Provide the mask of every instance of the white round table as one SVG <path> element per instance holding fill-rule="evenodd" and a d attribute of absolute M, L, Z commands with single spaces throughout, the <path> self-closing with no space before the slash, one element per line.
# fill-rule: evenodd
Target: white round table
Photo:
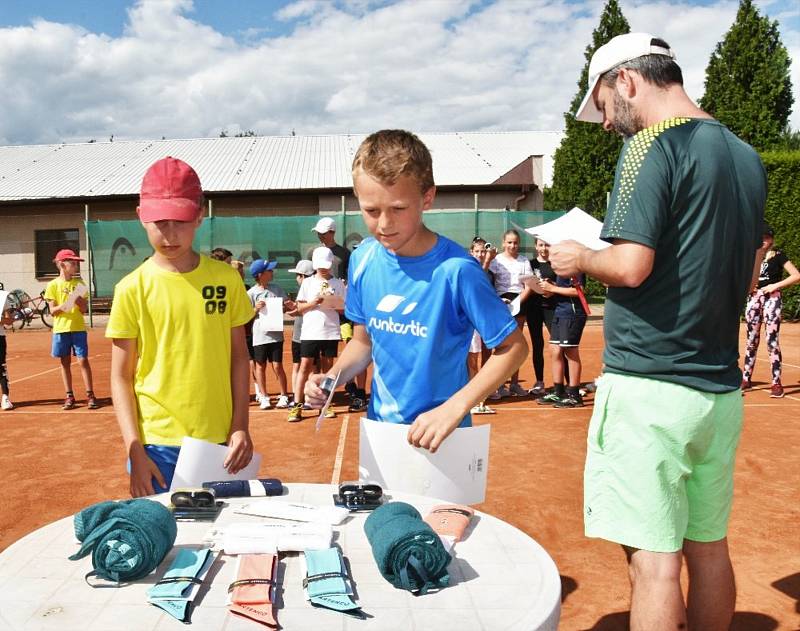
<path fill-rule="evenodd" d="M 490 515 L 477 512 L 464 540 L 456 544 L 449 570 L 451 586 L 420 597 L 394 587 L 380 575 L 362 526 L 369 513 L 355 513 L 335 529 L 334 543 L 340 546 L 350 566 L 358 603 L 370 618 L 362 620 L 310 606 L 303 597 L 301 563 L 298 553 L 280 553 L 279 584 L 275 615 L 283 630 L 394 630 L 511 631 L 556 630 L 559 621 L 561 587 L 557 567 L 544 549 L 525 533 Z M 83 578 L 92 568 L 90 555 L 76 562 L 66 559 L 79 548 L 73 532 L 73 517 L 67 517 L 30 533 L 0 553 L 0 629 L 18 631 L 158 631 L 188 627 L 147 602 L 146 592 L 168 568 L 180 546 L 200 545 L 212 526 L 260 519 L 234 513 L 227 505 L 215 522 L 178 522 L 177 544 L 153 574 L 137 582 L 118 588 L 91 588 Z M 234 557 L 220 554 L 210 572 L 211 581 L 200 588 L 191 618 L 192 631 L 258 631 L 260 624 L 228 614 L 225 604 L 228 584 L 234 579 Z M 285 484 L 284 499 L 331 506 L 335 485 Z M 431 498 L 387 491 L 389 499 L 409 502 L 424 516 L 438 501 Z M 225 499 L 228 505 L 257 501 L 257 497 Z M 166 502 L 167 494 L 157 497 Z"/>

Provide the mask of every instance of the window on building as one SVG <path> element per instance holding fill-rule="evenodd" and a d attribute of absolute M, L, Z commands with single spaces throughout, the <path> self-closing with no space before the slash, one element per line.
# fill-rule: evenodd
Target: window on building
<path fill-rule="evenodd" d="M 37 278 L 53 277 L 58 274 L 53 261 L 57 252 L 62 249 L 67 248 L 79 253 L 79 229 L 58 229 L 56 230 L 35 230 L 35 266 Z"/>

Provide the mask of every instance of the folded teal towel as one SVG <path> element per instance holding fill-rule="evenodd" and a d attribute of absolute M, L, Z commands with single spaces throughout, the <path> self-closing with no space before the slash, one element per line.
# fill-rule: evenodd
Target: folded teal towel
<path fill-rule="evenodd" d="M 116 582 L 137 580 L 151 573 L 164 558 L 175 542 L 177 531 L 175 519 L 168 509 L 160 503 L 146 499 L 133 499 L 119 502 L 106 501 L 89 506 L 75 515 L 74 520 L 75 536 L 83 543 L 79 551 L 70 556 L 70 560 L 80 559 L 91 552 L 94 571 L 86 577 L 95 575 Z"/>
<path fill-rule="evenodd" d="M 375 509 L 366 520 L 364 530 L 371 545 L 374 558 L 382 575 L 395 587 L 425 594 L 429 589 L 446 587 L 449 583 L 449 575 L 446 569 L 452 558 L 444 547 L 439 537 L 428 524 L 423 521 L 419 512 L 411 505 L 401 502 L 389 502 Z"/>

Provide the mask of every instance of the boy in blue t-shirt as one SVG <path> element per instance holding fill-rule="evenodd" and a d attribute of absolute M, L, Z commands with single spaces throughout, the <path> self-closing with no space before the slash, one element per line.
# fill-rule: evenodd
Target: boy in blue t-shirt
<path fill-rule="evenodd" d="M 345 315 L 354 322 L 353 338 L 327 375 L 341 372 L 339 382 L 346 382 L 373 363 L 373 377 L 368 416 L 373 420 L 409 424 L 408 442 L 435 452 L 443 440 L 457 427 L 471 425 L 470 409 L 489 395 L 526 359 L 527 345 L 506 305 L 497 297 L 479 264 L 458 244 L 426 228 L 421 214 L 432 206 L 435 194 L 431 155 L 416 135 L 402 130 L 382 130 L 367 137 L 357 151 L 353 164 L 354 192 L 358 198 L 363 218 L 373 238 L 366 239 L 350 257 Z M 474 329 L 494 353 L 472 380 L 468 379 L 466 358 Z M 325 397 L 319 385 L 325 374 L 313 375 L 305 387 L 306 401 L 313 407 L 322 407 Z"/>

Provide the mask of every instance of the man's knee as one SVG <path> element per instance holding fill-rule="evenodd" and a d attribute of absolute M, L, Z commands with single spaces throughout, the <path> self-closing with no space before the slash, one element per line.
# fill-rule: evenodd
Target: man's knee
<path fill-rule="evenodd" d="M 680 582 L 682 560 L 680 551 L 669 553 L 652 552 L 623 546 L 628 562 L 628 566 L 631 583 L 672 582 Z"/>

